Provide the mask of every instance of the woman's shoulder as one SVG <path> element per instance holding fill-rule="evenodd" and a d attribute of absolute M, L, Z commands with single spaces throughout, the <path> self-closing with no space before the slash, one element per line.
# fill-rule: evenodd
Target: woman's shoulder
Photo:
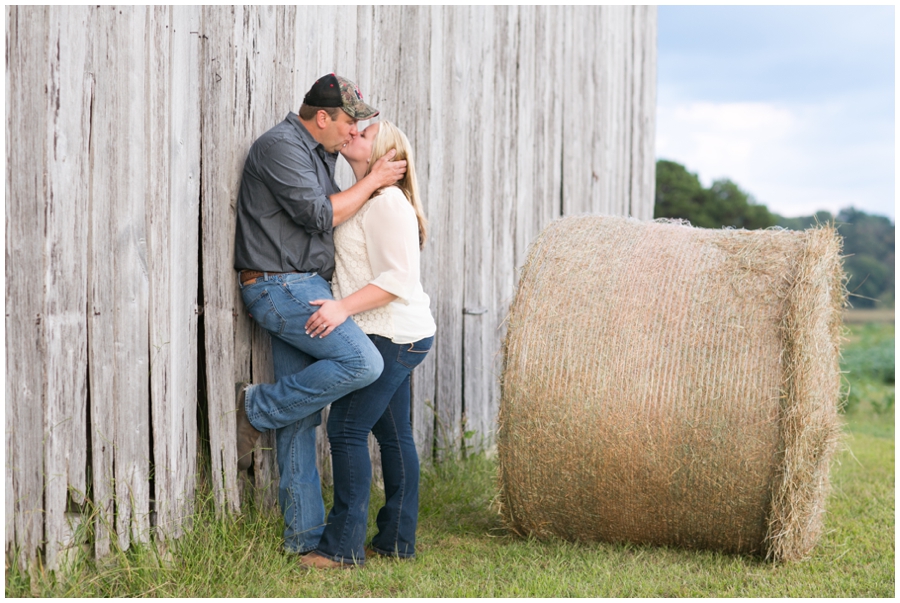
<path fill-rule="evenodd" d="M 394 185 L 391 185 L 378 190 L 372 198 L 373 201 L 379 199 L 391 201 L 400 200 L 408 202 L 404 193 L 400 188 Z"/>
<path fill-rule="evenodd" d="M 403 191 L 398 186 L 388 186 L 379 191 L 369 200 L 368 204 L 373 207 L 379 206 L 384 210 L 390 210 L 392 211 L 409 209 L 412 210 L 412 207 Z"/>

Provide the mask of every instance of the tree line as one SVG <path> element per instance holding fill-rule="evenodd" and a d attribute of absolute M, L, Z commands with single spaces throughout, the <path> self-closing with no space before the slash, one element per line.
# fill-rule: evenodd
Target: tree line
<path fill-rule="evenodd" d="M 683 165 L 667 160 L 658 160 L 656 170 L 655 218 L 678 218 L 687 220 L 695 226 L 707 228 L 735 227 L 749 230 L 776 226 L 796 230 L 801 230 L 820 224 L 834 223 L 843 240 L 844 269 L 848 276 L 847 286 L 852 307 L 859 308 L 894 307 L 894 245 L 895 225 L 888 217 L 864 213 L 852 207 L 841 209 L 836 216 L 827 211 L 821 211 L 809 216 L 789 218 L 774 213 L 729 179 L 715 180 L 709 188 L 703 187 L 697 175 L 688 171 Z"/>

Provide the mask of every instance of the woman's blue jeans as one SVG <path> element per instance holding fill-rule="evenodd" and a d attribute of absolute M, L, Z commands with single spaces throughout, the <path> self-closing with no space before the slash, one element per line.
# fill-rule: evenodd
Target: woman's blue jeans
<path fill-rule="evenodd" d="M 327 558 L 349 564 L 363 564 L 371 481 L 371 466 L 367 440 L 370 430 L 375 436 L 380 446 L 386 502 L 376 517 L 378 531 L 370 545 L 377 553 L 403 558 L 414 557 L 418 510 L 419 463 L 410 420 L 410 376 L 413 369 L 420 364 L 432 346 L 433 336 L 411 344 L 396 344 L 381 336 L 369 335 L 384 360 L 384 371 L 374 383 L 347 395 L 332 403 L 327 425 L 334 475 L 334 502 L 316 552 Z"/>
<path fill-rule="evenodd" d="M 331 402 L 361 387 L 371 384 L 381 372 L 383 364 L 381 355 L 366 335 L 349 319 L 324 338 L 313 338 L 305 333 L 305 322 L 319 308 L 308 303 L 317 299 L 332 299 L 330 284 L 315 273 L 267 274 L 252 285 L 241 286 L 242 297 L 252 317 L 271 335 L 275 380 L 274 384 L 254 384 L 246 392 L 245 410 L 252 425 L 261 431 L 275 428 L 278 466 L 280 474 L 279 501 L 285 521 L 285 550 L 300 553 L 315 549 L 324 528 L 324 507 L 322 502 L 320 480 L 316 465 L 315 427 L 321 422 L 320 411 Z"/>

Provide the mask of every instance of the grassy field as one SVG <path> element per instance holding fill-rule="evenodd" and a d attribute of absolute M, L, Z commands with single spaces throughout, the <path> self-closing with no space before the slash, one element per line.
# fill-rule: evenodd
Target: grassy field
<path fill-rule="evenodd" d="M 216 519 L 209 501 L 201 505 L 193 532 L 172 545 L 165 554 L 152 546 L 118 554 L 98 565 L 86 556 L 74 559 L 66 572 L 25 574 L 7 566 L 6 596 L 79 596 L 252 597 L 262 596 L 543 597 L 589 596 L 894 597 L 894 443 L 893 324 L 854 324 L 843 357 L 850 393 L 846 407 L 846 438 L 832 470 L 833 489 L 828 502 L 825 534 L 807 561 L 775 565 L 754 558 L 709 552 L 610 544 L 580 544 L 561 541 L 537 542 L 507 534 L 490 504 L 495 494 L 495 461 L 479 456 L 423 473 L 418 556 L 415 561 L 371 560 L 362 570 L 309 572 L 298 567 L 294 558 L 280 554 L 281 518 L 275 513 L 248 512 L 238 518 Z M 373 507 L 381 503 L 378 494 L 373 495 Z"/>
<path fill-rule="evenodd" d="M 850 309 L 844 312 L 844 323 L 858 325 L 868 323 L 887 323 L 894 324 L 895 320 L 895 312 L 893 308 L 882 308 L 878 309 Z"/>

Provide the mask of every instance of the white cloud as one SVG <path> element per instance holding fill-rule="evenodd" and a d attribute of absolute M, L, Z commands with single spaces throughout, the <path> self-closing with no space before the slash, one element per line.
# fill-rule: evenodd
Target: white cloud
<path fill-rule="evenodd" d="M 714 178 L 728 177 L 739 183 L 746 179 L 760 160 L 760 150 L 767 149 L 771 152 L 782 149 L 797 121 L 790 112 L 766 103 L 720 103 L 696 102 L 670 108 L 660 106 L 658 112 L 657 155 L 685 164 L 690 171 L 698 171 L 704 185 L 708 186 Z"/>
<path fill-rule="evenodd" d="M 729 178 L 775 212 L 786 216 L 807 215 L 821 209 L 835 212 L 851 205 L 868 212 L 894 216 L 893 137 L 859 137 L 853 128 L 847 128 L 854 109 L 843 104 L 805 106 L 756 102 L 691 102 L 671 106 L 659 105 L 657 115 L 657 156 L 680 163 L 699 176 L 704 186 L 709 186 L 714 179 Z"/>

